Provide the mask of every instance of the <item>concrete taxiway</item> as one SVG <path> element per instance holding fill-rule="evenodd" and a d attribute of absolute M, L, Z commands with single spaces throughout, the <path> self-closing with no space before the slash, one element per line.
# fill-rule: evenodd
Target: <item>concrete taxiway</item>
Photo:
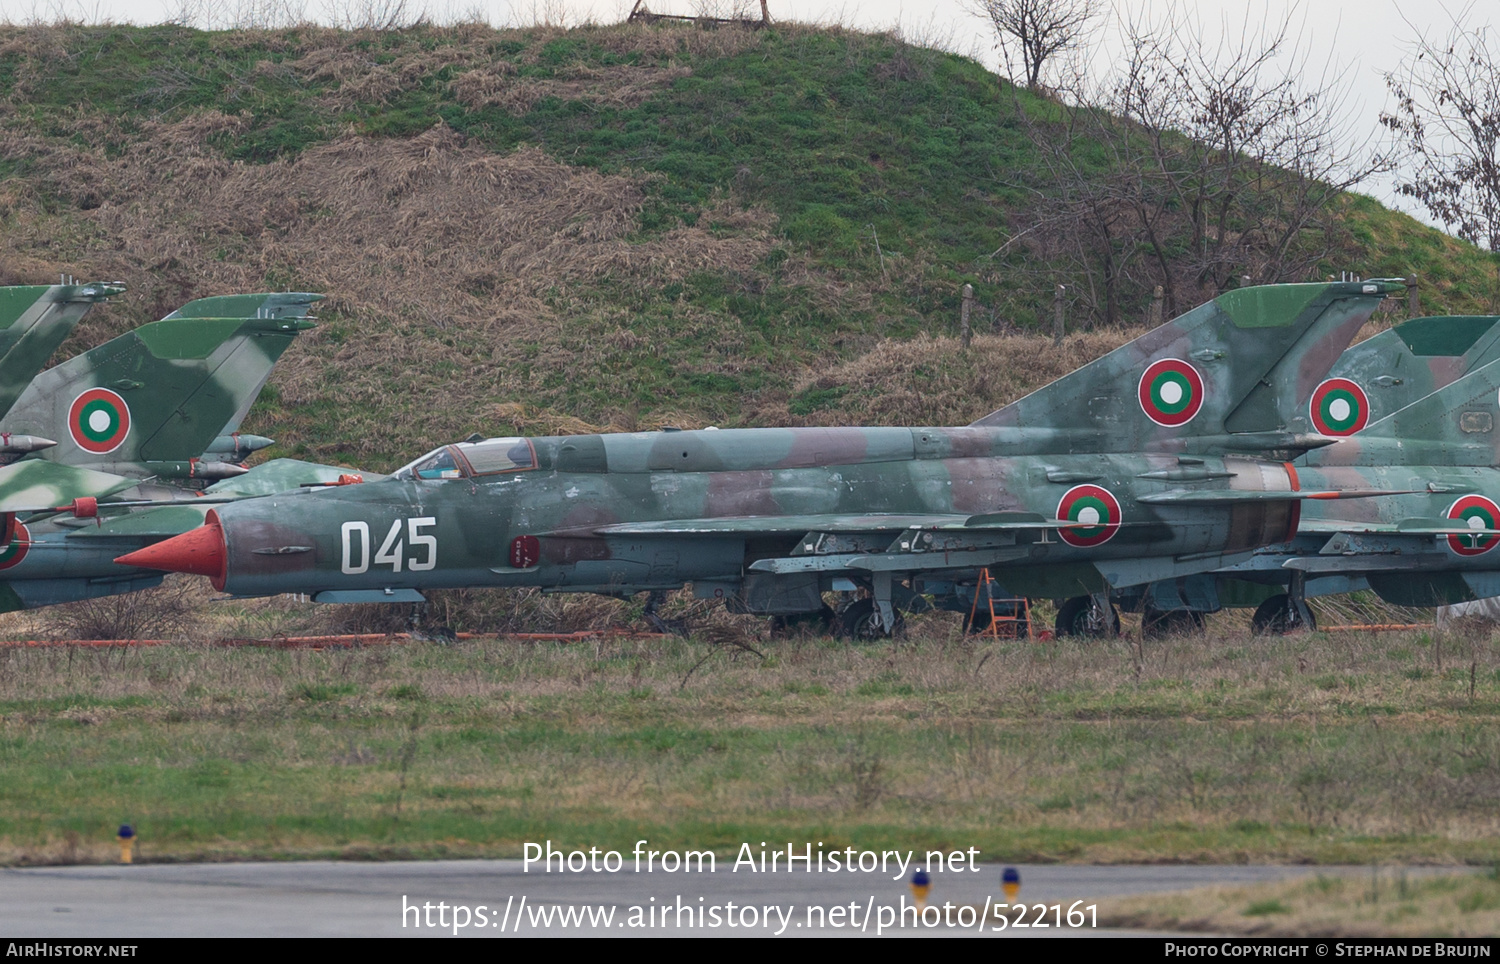
<path fill-rule="evenodd" d="M 916 925 L 909 909 L 903 927 L 879 926 L 913 901 L 908 882 L 888 872 L 735 872 L 721 859 L 715 872 L 595 872 L 542 872 L 535 863 L 527 873 L 518 859 L 384 863 L 250 863 L 57 867 L 0 870 L 0 937 L 295 936 L 501 936 L 529 935 L 702 936 L 841 935 L 979 933 L 978 927 Z M 1322 872 L 1357 872 L 1361 869 L 1276 866 L 1122 866 L 1020 865 L 1022 902 L 1070 905 L 1217 884 L 1254 883 Z M 1001 865 L 985 864 L 978 869 L 933 873 L 928 905 L 978 905 L 1001 897 Z M 1090 930 L 1052 927 L 1004 931 L 1009 936 L 1081 936 Z"/>

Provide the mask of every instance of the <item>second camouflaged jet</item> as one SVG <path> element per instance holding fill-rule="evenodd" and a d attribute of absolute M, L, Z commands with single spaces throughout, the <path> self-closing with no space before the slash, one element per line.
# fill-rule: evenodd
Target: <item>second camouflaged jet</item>
<path fill-rule="evenodd" d="M 226 460 L 238 454 L 243 436 L 233 435 L 282 353 L 301 332 L 311 327 L 306 310 L 322 296 L 307 294 L 264 294 L 204 298 L 46 371 L 28 387 L 0 429 L 46 431 L 63 439 L 37 455 L 0 467 L 0 505 L 9 538 L 0 558 L 0 612 L 142 589 L 160 583 L 160 574 L 125 571 L 110 560 L 120 552 L 199 525 L 208 504 L 219 500 L 266 494 L 306 483 L 335 481 L 344 470 L 280 460 L 250 470 Z M 172 503 L 143 530 L 132 516 L 96 519 L 95 506 L 101 497 L 116 504 Z M 249 312 L 249 317 L 216 317 L 219 311 Z M 217 479 L 228 479 L 202 494 L 197 490 Z M 217 457 L 200 458 L 198 454 L 218 448 Z"/>

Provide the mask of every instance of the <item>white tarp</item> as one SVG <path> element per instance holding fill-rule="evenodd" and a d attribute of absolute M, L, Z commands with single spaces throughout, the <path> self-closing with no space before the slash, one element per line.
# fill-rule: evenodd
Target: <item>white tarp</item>
<path fill-rule="evenodd" d="M 1436 621 L 1438 629 L 1446 629 L 1451 622 L 1460 618 L 1478 619 L 1493 622 L 1500 622 L 1500 597 L 1492 597 L 1473 601 L 1438 607 Z"/>

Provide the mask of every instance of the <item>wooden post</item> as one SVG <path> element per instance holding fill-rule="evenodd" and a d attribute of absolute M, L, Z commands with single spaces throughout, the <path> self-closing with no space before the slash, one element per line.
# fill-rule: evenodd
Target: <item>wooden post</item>
<path fill-rule="evenodd" d="M 964 284 L 962 291 L 962 300 L 960 330 L 961 345 L 966 349 L 971 345 L 971 329 L 970 318 L 973 302 L 973 289 L 971 284 Z"/>
<path fill-rule="evenodd" d="M 1162 323 L 1164 291 L 1163 286 L 1158 285 L 1154 287 L 1148 322 L 1151 328 L 1159 327 Z"/>
<path fill-rule="evenodd" d="M 1064 301 L 1065 285 L 1058 284 L 1055 289 L 1054 300 L 1054 317 L 1053 340 L 1054 346 L 1060 346 L 1063 340 L 1065 325 L 1065 313 Z"/>
<path fill-rule="evenodd" d="M 1408 288 L 1408 315 L 1411 317 L 1417 317 L 1420 312 L 1419 285 L 1417 273 L 1411 273 L 1406 280 Z"/>

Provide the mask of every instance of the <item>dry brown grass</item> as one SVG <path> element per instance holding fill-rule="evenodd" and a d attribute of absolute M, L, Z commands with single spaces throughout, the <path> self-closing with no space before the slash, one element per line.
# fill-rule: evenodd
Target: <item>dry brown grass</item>
<path fill-rule="evenodd" d="M 833 409 L 804 416 L 794 415 L 783 401 L 755 410 L 754 419 L 766 424 L 829 424 L 830 416 L 842 424 L 962 425 L 974 420 L 1066 374 L 1140 335 L 1138 329 L 1116 329 L 1068 335 L 1060 347 L 1054 347 L 1050 338 L 1032 335 L 976 336 L 966 352 L 956 337 L 923 335 L 909 341 L 884 340 L 863 355 L 823 373 L 808 372 L 794 387 L 793 396 L 811 389 L 847 388 Z"/>
<path fill-rule="evenodd" d="M 12 126 L 0 133 L 0 158 L 33 157 L 81 206 L 94 203 L 79 221 L 94 255 L 83 270 L 132 280 L 134 298 L 157 317 L 195 293 L 261 288 L 267 275 L 288 274 L 300 288 L 331 293 L 326 309 L 352 317 L 357 335 L 338 345 L 320 344 L 320 332 L 304 336 L 279 365 L 273 382 L 290 404 L 327 399 L 329 384 L 338 384 L 340 402 L 370 413 L 390 409 L 392 396 L 420 386 L 410 400 L 435 417 L 410 447 L 477 428 L 471 409 L 431 413 L 430 400 L 448 393 L 468 395 L 476 381 L 491 387 L 513 368 L 510 346 L 527 341 L 548 346 L 538 363 L 550 371 L 583 361 L 557 343 L 561 323 L 542 297 L 567 299 L 569 286 L 613 279 L 632 286 L 662 286 L 702 270 L 731 271 L 756 263 L 773 244 L 774 216 L 722 198 L 694 227 L 680 226 L 648 241 L 632 242 L 644 196 L 640 178 L 563 165 L 534 148 L 500 156 L 470 145 L 442 126 L 410 140 L 347 138 L 306 151 L 296 159 L 256 166 L 230 163 L 208 141 L 242 131 L 244 118 L 206 112 L 181 121 L 154 124 L 117 160 Z M 0 244 L 0 259 L 14 271 L 29 270 L 37 251 L 56 246 L 55 228 L 30 199 L 14 198 L 15 228 Z M 95 342 L 115 334 L 121 318 L 103 312 L 82 325 L 77 338 Z M 73 123 L 85 140 L 103 142 L 109 120 L 79 116 Z M 392 426 L 354 421 L 350 434 L 390 435 Z"/>
<path fill-rule="evenodd" d="M 467 106 L 474 108 L 494 106 L 516 115 L 524 114 L 543 98 L 556 97 L 565 100 L 587 100 L 593 103 L 621 107 L 635 107 L 663 87 L 691 74 L 691 68 L 618 66 L 598 68 L 580 66 L 559 79 L 530 79 L 517 77 L 515 67 L 508 62 L 500 63 L 466 72 L 451 83 L 456 99 Z"/>

